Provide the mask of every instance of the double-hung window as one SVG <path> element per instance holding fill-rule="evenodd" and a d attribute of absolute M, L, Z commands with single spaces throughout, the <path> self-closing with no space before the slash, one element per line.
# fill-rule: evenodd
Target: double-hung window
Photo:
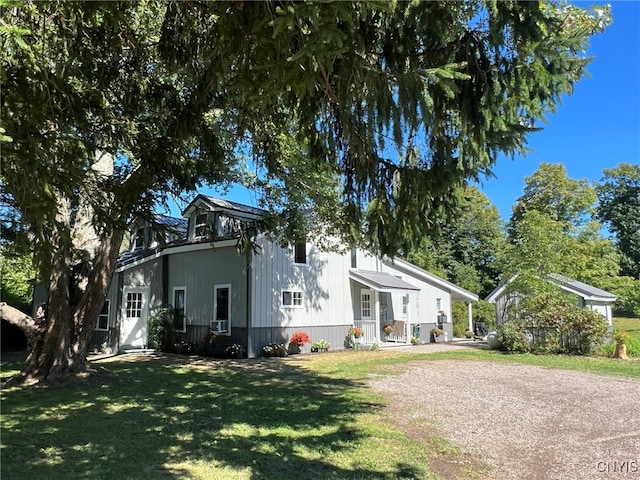
<path fill-rule="evenodd" d="M 211 322 L 211 330 L 217 334 L 230 335 L 231 327 L 231 285 L 229 284 L 214 285 L 214 312 L 213 319 Z"/>
<path fill-rule="evenodd" d="M 209 228 L 208 216 L 207 213 L 197 214 L 196 216 L 194 228 L 194 233 L 195 237 L 204 237 L 208 234 Z"/>
<path fill-rule="evenodd" d="M 173 305 L 175 321 L 175 327 L 177 331 L 182 332 L 186 332 L 186 287 L 173 287 Z"/>
<path fill-rule="evenodd" d="M 101 311 L 98 318 L 98 322 L 96 328 L 96 330 L 100 331 L 104 331 L 108 330 L 109 318 L 110 300 L 105 300 Z"/>

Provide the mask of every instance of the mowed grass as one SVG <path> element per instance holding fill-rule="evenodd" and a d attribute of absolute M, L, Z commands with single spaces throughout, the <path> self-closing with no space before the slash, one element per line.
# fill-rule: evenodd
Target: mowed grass
<path fill-rule="evenodd" d="M 640 318 L 622 317 L 614 317 L 613 320 L 614 329 L 619 330 L 627 331 L 633 340 L 640 342 Z"/>
<path fill-rule="evenodd" d="M 437 419 L 425 411 L 419 427 L 425 431 L 421 439 L 410 439 L 393 423 L 393 409 L 366 385 L 371 376 L 395 374 L 409 361 L 459 359 L 463 372 L 465 360 L 513 362 L 640 378 L 640 362 L 624 362 L 611 359 L 555 356 L 510 355 L 479 349 L 464 349 L 431 354 L 352 351 L 297 356 L 284 359 L 217 361 L 177 356 L 118 357 L 93 363 L 97 373 L 61 387 L 3 389 L 2 394 L 0 479 L 13 479 L 252 479 L 282 479 L 308 477 L 331 479 L 435 479 L 434 459 L 459 465 L 458 478 L 485 478 L 483 466 L 437 434 Z M 3 378 L 20 366 L 17 362 L 1 362 Z"/>

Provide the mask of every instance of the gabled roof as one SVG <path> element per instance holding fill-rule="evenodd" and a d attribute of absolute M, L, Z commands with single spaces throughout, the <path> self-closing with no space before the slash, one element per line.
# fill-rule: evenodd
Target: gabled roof
<path fill-rule="evenodd" d="M 417 291 L 421 290 L 400 278 L 385 272 L 356 270 L 351 270 L 349 273 L 349 277 L 379 292 L 387 292 L 400 290 L 405 291 Z"/>
<path fill-rule="evenodd" d="M 457 285 L 419 267 L 405 260 L 395 257 L 391 260 L 384 260 L 385 263 L 397 269 L 405 271 L 409 274 L 421 280 L 443 289 L 451 294 L 451 299 L 455 301 L 476 301 L 480 298 L 475 294 Z"/>
<path fill-rule="evenodd" d="M 566 292 L 580 296 L 586 301 L 599 301 L 612 303 L 617 299 L 616 295 L 585 283 L 557 274 L 549 274 L 550 279 Z M 507 282 L 504 282 L 497 287 L 486 297 L 486 301 L 493 303 L 502 296 L 508 284 L 516 278 L 514 277 Z"/>
<path fill-rule="evenodd" d="M 614 301 L 617 299 L 616 295 L 606 291 L 579 281 L 571 279 L 562 275 L 556 274 L 551 274 L 550 277 L 557 281 L 562 288 L 582 296 L 585 300 Z"/>
<path fill-rule="evenodd" d="M 207 196 L 202 194 L 198 194 L 182 212 L 183 217 L 188 217 L 197 206 L 203 205 L 211 210 L 216 211 L 222 210 L 237 214 L 243 214 L 246 216 L 257 217 L 261 216 L 265 213 L 264 210 L 254 207 L 214 197 Z"/>
<path fill-rule="evenodd" d="M 155 222 L 160 225 L 174 229 L 178 231 L 186 231 L 188 224 L 188 219 L 180 217 L 174 217 L 163 215 L 156 215 L 154 218 Z"/>

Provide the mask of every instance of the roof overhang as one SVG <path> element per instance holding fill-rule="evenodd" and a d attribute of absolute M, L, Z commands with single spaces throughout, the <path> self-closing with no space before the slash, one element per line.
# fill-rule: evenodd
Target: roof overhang
<path fill-rule="evenodd" d="M 398 277 L 385 272 L 371 271 L 350 270 L 349 275 L 350 278 L 370 288 L 379 292 L 399 292 L 397 291 L 408 293 L 420 291 L 420 289 Z"/>

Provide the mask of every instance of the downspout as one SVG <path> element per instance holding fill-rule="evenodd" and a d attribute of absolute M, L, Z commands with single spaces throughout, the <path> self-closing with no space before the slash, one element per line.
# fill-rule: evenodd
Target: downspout
<path fill-rule="evenodd" d="M 251 317 L 252 311 L 251 307 L 252 303 L 252 290 L 251 292 L 252 284 L 251 279 L 252 271 L 251 267 L 252 263 L 251 258 L 252 254 L 252 250 L 249 246 L 245 253 L 245 264 L 246 286 L 246 295 L 247 299 L 246 304 L 246 330 L 247 352 L 247 358 L 256 358 L 256 353 L 252 341 L 253 337 L 251 325 Z"/>

